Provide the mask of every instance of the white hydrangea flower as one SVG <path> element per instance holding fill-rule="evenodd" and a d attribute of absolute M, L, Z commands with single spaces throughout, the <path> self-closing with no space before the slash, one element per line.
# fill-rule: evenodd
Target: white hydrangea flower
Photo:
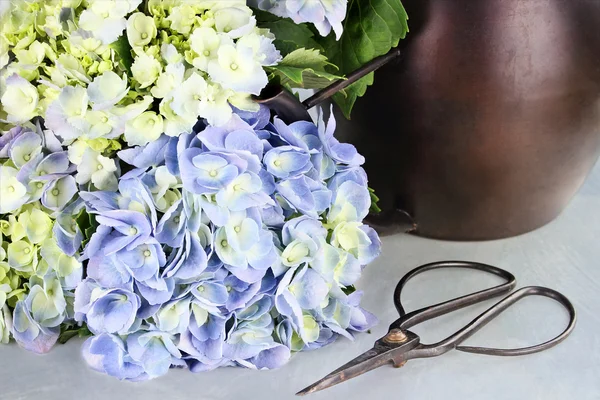
<path fill-rule="evenodd" d="M 150 43 L 157 35 L 157 29 L 153 18 L 140 12 L 133 13 L 128 19 L 126 26 L 126 32 L 128 41 L 132 48 L 142 47 Z"/>
<path fill-rule="evenodd" d="M 214 11 L 215 26 L 218 31 L 226 34 L 233 39 L 236 39 L 248 34 L 256 27 L 256 20 L 251 9 L 245 5 L 239 6 L 234 6 L 218 8 Z"/>
<path fill-rule="evenodd" d="M 56 65 L 59 71 L 66 77 L 70 79 L 76 80 L 82 83 L 90 83 L 90 79 L 86 73 L 83 67 L 77 58 L 70 54 L 61 54 L 56 61 Z"/>
<path fill-rule="evenodd" d="M 84 184 L 91 181 L 98 190 L 116 190 L 117 184 L 117 180 L 114 173 L 117 169 L 114 160 L 108 158 L 101 155 L 100 153 L 89 148 L 84 151 L 81 162 L 78 166 L 76 178 L 77 183 Z"/>
<path fill-rule="evenodd" d="M 118 136 L 121 132 L 118 131 L 122 121 L 120 117 L 117 116 L 109 110 L 110 111 L 97 111 L 91 110 L 86 113 L 85 119 L 89 126 L 86 136 L 91 139 L 102 137 L 111 137 Z"/>
<path fill-rule="evenodd" d="M 151 94 L 156 98 L 163 98 L 168 96 L 175 89 L 182 85 L 185 71 L 185 67 L 182 62 L 175 64 L 170 64 L 166 66 L 165 71 L 161 73 L 157 80 L 155 85 L 151 89 Z"/>
<path fill-rule="evenodd" d="M 114 71 L 107 71 L 95 78 L 91 84 L 87 87 L 87 93 L 91 102 L 93 103 L 92 108 L 95 110 L 105 110 L 114 106 L 127 95 L 128 90 L 127 81 L 127 77 L 125 73 L 121 79 Z"/>
<path fill-rule="evenodd" d="M 173 96 L 170 95 L 162 100 L 159 106 L 160 113 L 164 118 L 164 133 L 172 137 L 176 137 L 183 133 L 191 133 L 193 127 L 197 120 L 197 115 L 189 116 L 190 115 L 182 116 L 177 114 L 172 108 L 172 104 L 174 100 Z"/>
<path fill-rule="evenodd" d="M 195 72 L 192 72 L 190 76 L 173 92 L 173 100 L 171 107 L 179 116 L 191 118 L 197 116 L 199 112 L 202 99 L 206 97 L 208 85 L 206 81 L 202 76 Z"/>
<path fill-rule="evenodd" d="M 46 54 L 51 55 L 54 53 L 48 44 L 45 43 L 43 44 L 36 40 L 32 43 L 31 43 L 27 49 L 16 50 L 15 53 L 17 59 L 20 63 L 25 65 L 40 66 L 46 56 Z"/>
<path fill-rule="evenodd" d="M 178 177 L 171 174 L 166 166 L 158 166 L 154 172 L 155 186 L 150 188 L 152 195 L 158 210 L 164 211 L 177 200 L 181 197 L 178 190 L 172 190 L 180 186 L 181 182 Z"/>
<path fill-rule="evenodd" d="M 103 42 L 103 44 L 109 44 L 116 41 L 126 27 L 126 21 L 125 16 L 137 8 L 143 0 L 88 0 L 88 8 L 81 13 L 79 20 L 79 26 L 83 29 L 92 33 L 95 37 Z"/>
<path fill-rule="evenodd" d="M 39 78 L 39 73 L 38 69 L 42 64 L 46 56 L 52 59 L 57 57 L 56 56 L 48 44 L 43 44 L 36 40 L 29 45 L 27 49 L 20 49 L 14 51 L 18 61 L 9 65 L 9 70 L 16 72 L 25 79 L 32 81 Z"/>
<path fill-rule="evenodd" d="M 218 50 L 218 55 L 217 59 L 211 60 L 208 65 L 208 71 L 211 78 L 226 88 L 241 92 L 258 95 L 268 82 L 268 78 L 265 71 L 255 58 L 254 51 L 249 47 L 239 43 L 235 45 L 222 45 Z"/>
<path fill-rule="evenodd" d="M 190 38 L 190 47 L 197 55 L 192 62 L 195 67 L 206 72 L 208 69 L 208 65 L 209 61 L 217 58 L 217 51 L 222 42 L 222 39 L 226 39 L 225 43 L 233 45 L 233 42 L 227 37 L 222 34 L 220 35 L 212 28 L 200 27 L 195 29 Z"/>
<path fill-rule="evenodd" d="M 0 166 L 0 214 L 10 213 L 25 204 L 28 199 L 26 186 L 17 179 L 17 169 L 7 166 Z"/>
<path fill-rule="evenodd" d="M 103 55 L 110 50 L 108 46 L 102 43 L 102 41 L 94 37 L 91 32 L 86 31 L 82 29 L 78 29 L 70 34 L 67 40 L 69 44 L 72 53 L 77 52 L 82 58 L 88 53 L 94 53 L 99 55 Z"/>
<path fill-rule="evenodd" d="M 167 64 L 177 64 L 183 62 L 183 57 L 177 50 L 173 44 L 167 43 L 163 43 L 161 46 L 161 55 Z"/>
<path fill-rule="evenodd" d="M 134 79 L 140 84 L 140 88 L 145 88 L 151 85 L 156 81 L 160 74 L 162 69 L 160 62 L 153 57 L 145 53 L 141 53 L 135 57 L 135 60 L 131 67 L 131 71 Z"/>
<path fill-rule="evenodd" d="M 65 86 L 58 97 L 48 108 L 45 120 L 46 126 L 64 141 L 71 141 L 85 134 L 89 128 L 89 124 L 85 118 L 88 110 L 89 98 L 86 89 L 80 86 Z"/>
<path fill-rule="evenodd" d="M 142 146 L 158 139 L 163 132 L 164 128 L 163 119 L 161 115 L 157 115 L 154 111 L 146 111 L 135 118 L 127 122 L 124 133 L 125 139 L 130 146 L 142 145 Z"/>
<path fill-rule="evenodd" d="M 89 148 L 89 144 L 84 140 L 76 140 L 68 146 L 68 157 L 70 162 L 76 165 L 80 165 L 85 150 Z"/>
<path fill-rule="evenodd" d="M 7 120 L 15 124 L 27 122 L 38 114 L 38 109 L 39 95 L 36 87 L 25 79 L 15 74 L 7 78 L 5 87 L 3 89 L 3 93 L 0 101 L 7 115 Z"/>
<path fill-rule="evenodd" d="M 171 22 L 171 28 L 179 33 L 184 34 L 189 34 L 191 30 L 193 24 L 196 18 L 196 9 L 191 5 L 187 4 L 183 4 L 172 8 L 170 14 L 166 19 Z"/>
<path fill-rule="evenodd" d="M 219 126 L 226 124 L 230 119 L 233 113 L 233 111 L 229 103 L 230 98 L 230 91 L 223 89 L 219 84 L 210 84 L 207 88 L 205 95 L 200 104 L 199 111 L 199 115 L 207 120 L 210 125 Z"/>

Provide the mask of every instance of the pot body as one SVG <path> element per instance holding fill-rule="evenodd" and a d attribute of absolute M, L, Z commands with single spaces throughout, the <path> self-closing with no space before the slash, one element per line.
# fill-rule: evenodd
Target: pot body
<path fill-rule="evenodd" d="M 563 209 L 581 185 L 597 159 L 600 149 L 600 0 L 402 0 L 410 17 L 410 34 L 403 44 L 403 57 L 377 71 L 374 84 L 356 104 L 350 122 L 337 115 L 340 138 L 354 143 L 367 160 L 366 168 L 373 188 L 380 197 L 383 211 L 405 209 L 416 221 L 418 235 L 453 240 L 483 240 L 512 236 L 532 230 L 554 219 Z"/>

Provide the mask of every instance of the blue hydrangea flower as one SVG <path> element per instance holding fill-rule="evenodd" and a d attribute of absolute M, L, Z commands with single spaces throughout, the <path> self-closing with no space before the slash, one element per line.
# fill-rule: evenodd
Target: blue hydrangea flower
<path fill-rule="evenodd" d="M 183 183 L 185 188 L 196 194 L 213 194 L 226 187 L 238 177 L 247 167 L 247 163 L 236 155 L 213 152 L 204 152 L 198 148 L 192 148 L 184 151 L 179 158 L 180 162 L 179 166 Z"/>
<path fill-rule="evenodd" d="M 176 360 L 182 357 L 181 353 L 174 343 L 172 336 L 164 332 L 156 331 L 139 331 L 127 337 L 127 348 L 130 358 L 141 366 L 146 374 L 151 378 L 164 375 Z"/>
<path fill-rule="evenodd" d="M 85 321 L 92 332 L 97 333 L 112 333 L 125 334 L 129 332 L 136 322 L 136 315 L 140 305 L 140 301 L 139 296 L 125 289 L 103 289 L 93 284 L 88 278 L 79 286 L 76 292 L 75 307 L 76 318 Z"/>
<path fill-rule="evenodd" d="M 264 161 L 267 171 L 274 176 L 278 178 L 283 179 L 307 173 L 312 168 L 311 159 L 311 154 L 303 149 L 290 146 L 282 146 L 280 147 L 276 147 L 270 150 L 265 154 Z"/>
<path fill-rule="evenodd" d="M 25 301 L 18 301 L 15 307 L 13 315 L 13 324 L 12 335 L 19 345 L 27 350 L 40 354 L 46 353 L 53 347 L 57 340 L 60 332 L 60 326 L 50 327 L 42 327 L 40 323 L 34 319 L 32 314 Z"/>
<path fill-rule="evenodd" d="M 346 16 L 347 0 L 250 0 L 249 4 L 272 13 L 279 16 L 290 18 L 296 23 L 304 23 L 306 22 L 314 24 L 317 29 L 322 36 L 328 35 L 333 28 L 338 40 L 343 32 L 342 22 Z"/>
<path fill-rule="evenodd" d="M 144 371 L 143 367 L 132 360 L 126 350 L 123 340 L 117 335 L 102 333 L 102 334 L 88 338 L 83 345 L 82 352 L 84 358 L 90 367 L 99 372 L 115 377 L 120 380 L 139 381 L 148 379 L 149 377 Z"/>
<path fill-rule="evenodd" d="M 87 323 L 96 336 L 84 344 L 84 356 L 94 369 L 125 380 L 144 380 L 164 374 L 170 367 L 185 366 L 196 373 L 230 365 L 259 369 L 277 368 L 288 360 L 292 352 L 317 348 L 329 344 L 341 335 L 352 339 L 354 332 L 363 332 L 375 323 L 375 317 L 359 307 L 361 292 L 352 292 L 364 266 L 379 253 L 380 242 L 375 232 L 362 222 L 371 204 L 362 158 L 353 146 L 340 143 L 333 136 L 335 121 L 284 123 L 276 117 L 271 124 L 268 110 L 262 106 L 257 113 L 237 112 L 228 123 L 215 128 L 200 122 L 194 131 L 172 139 L 164 135 L 146 145 L 119 151 L 120 170 L 125 171 L 116 190 L 79 192 L 85 208 L 99 224 L 84 250 L 82 259 L 87 261 L 87 278 L 78 285 L 75 295 L 74 318 Z M 59 212 L 61 245 L 70 251 L 79 243 L 76 227 L 67 225 L 80 210 L 81 202 L 73 201 Z"/>

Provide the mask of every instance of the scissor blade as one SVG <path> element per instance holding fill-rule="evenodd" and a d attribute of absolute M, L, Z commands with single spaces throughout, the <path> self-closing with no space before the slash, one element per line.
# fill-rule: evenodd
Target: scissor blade
<path fill-rule="evenodd" d="M 330 387 L 360 375 L 371 370 L 391 362 L 390 348 L 381 346 L 376 344 L 374 348 L 357 357 L 313 384 L 295 394 L 301 396 L 319 391 Z"/>

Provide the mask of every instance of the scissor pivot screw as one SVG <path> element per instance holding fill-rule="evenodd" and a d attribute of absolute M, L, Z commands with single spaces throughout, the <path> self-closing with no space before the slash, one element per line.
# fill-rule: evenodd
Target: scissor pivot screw
<path fill-rule="evenodd" d="M 398 329 L 393 329 L 382 339 L 386 342 L 391 343 L 401 343 L 407 341 L 408 337 L 407 336 L 402 330 Z"/>

